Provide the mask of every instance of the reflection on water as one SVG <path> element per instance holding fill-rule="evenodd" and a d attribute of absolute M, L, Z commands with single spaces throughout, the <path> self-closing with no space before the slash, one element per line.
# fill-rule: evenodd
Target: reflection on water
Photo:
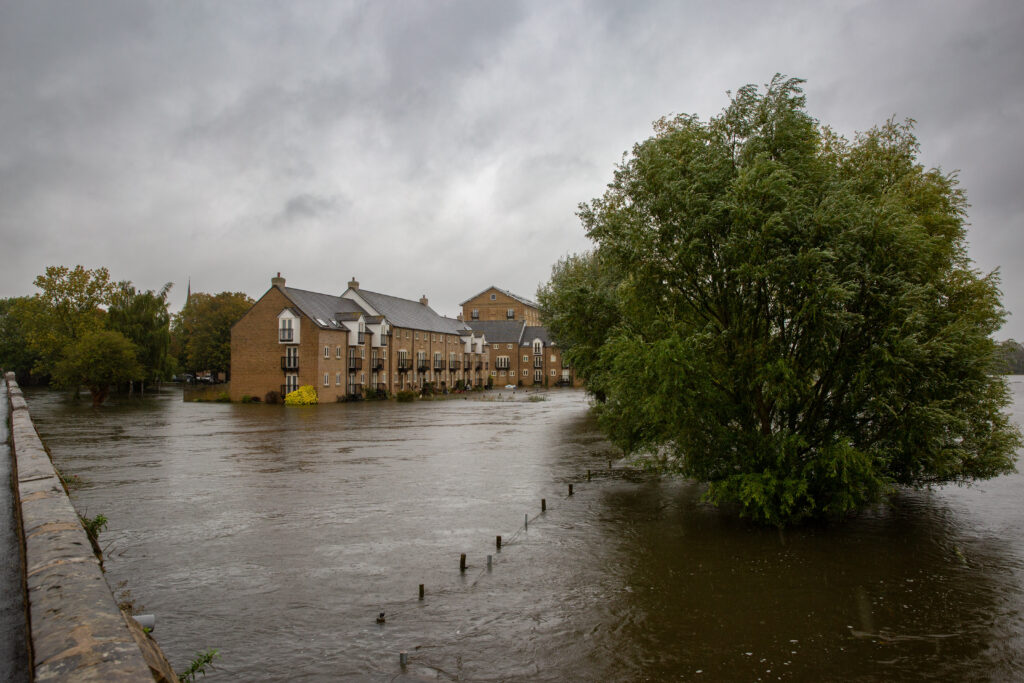
<path fill-rule="evenodd" d="M 972 487 L 906 493 L 846 523 L 814 525 L 781 534 L 749 525 L 700 502 L 701 486 L 669 479 L 624 478 L 606 470 L 613 452 L 594 430 L 581 392 L 552 392 L 547 402 L 496 403 L 473 401 L 331 405 L 307 408 L 185 403 L 173 392 L 96 411 L 57 392 L 28 391 L 29 408 L 58 465 L 88 482 L 74 497 L 81 512 L 109 517 L 107 568 L 111 585 L 125 580 L 137 601 L 158 615 L 157 637 L 174 664 L 183 668 L 196 650 L 217 646 L 223 655 L 208 680 L 390 680 L 401 674 L 397 653 L 409 651 L 408 677 L 430 680 L 884 680 L 1016 679 L 1024 675 L 1024 515 L 1019 474 Z M 1014 383 L 1018 412 L 1024 407 L 1024 384 Z M 468 571 L 459 573 L 459 553 L 467 553 Z M 374 622 L 381 609 L 388 615 L 384 626 Z M 426 585 L 426 600 L 416 599 L 420 583 Z"/>

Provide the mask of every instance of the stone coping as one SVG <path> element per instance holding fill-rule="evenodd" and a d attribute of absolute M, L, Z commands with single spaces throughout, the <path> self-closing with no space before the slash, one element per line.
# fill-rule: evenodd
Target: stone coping
<path fill-rule="evenodd" d="M 168 665 L 165 669 L 156 662 L 148 663 L 138 636 L 126 622 L 107 583 L 99 561 L 31 420 L 24 398 L 12 372 L 6 374 L 11 420 L 11 445 L 17 468 L 17 485 L 25 547 L 25 564 L 35 681 L 177 681 Z"/>

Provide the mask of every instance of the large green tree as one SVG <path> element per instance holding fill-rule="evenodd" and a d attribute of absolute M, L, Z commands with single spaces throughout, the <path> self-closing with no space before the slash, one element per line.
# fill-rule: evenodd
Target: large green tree
<path fill-rule="evenodd" d="M 31 297 L 0 298 L 0 368 L 6 371 L 13 371 L 17 373 L 19 383 L 26 381 L 39 360 L 39 356 L 30 348 L 23 320 L 26 310 L 34 307 Z"/>
<path fill-rule="evenodd" d="M 141 375 L 131 379 L 155 381 L 166 379 L 172 374 L 175 364 L 169 354 L 171 336 L 167 297 L 173 283 L 167 283 L 157 293 L 151 290 L 139 291 L 129 282 L 121 282 L 113 294 L 107 313 L 106 326 L 121 333 L 137 346 Z"/>
<path fill-rule="evenodd" d="M 177 346 L 180 350 L 182 366 L 195 371 L 230 372 L 230 347 L 231 327 L 247 312 L 255 301 L 242 292 L 222 292 L 214 295 L 203 293 L 191 293 L 186 304 L 174 320 L 174 331 Z"/>
<path fill-rule="evenodd" d="M 30 301 L 17 303 L 16 309 L 29 349 L 38 359 L 33 371 L 50 375 L 54 366 L 63 356 L 69 347 L 86 333 L 100 329 L 104 325 L 105 308 L 110 302 L 115 289 L 106 268 L 87 269 L 80 265 L 71 268 L 64 266 L 48 266 L 44 274 L 35 279 L 34 284 L 41 290 Z"/>
<path fill-rule="evenodd" d="M 113 330 L 100 329 L 87 332 L 68 346 L 62 357 L 54 366 L 52 380 L 58 386 L 74 389 L 84 385 L 91 391 L 93 407 L 101 405 L 106 399 L 112 386 L 141 376 L 142 369 L 136 357 L 137 347 L 121 333 Z"/>
<path fill-rule="evenodd" d="M 1020 436 L 1003 411 L 1009 400 L 1004 379 L 994 373 L 995 343 L 990 336 L 1003 322 L 996 274 L 978 274 L 966 254 L 965 197 L 954 176 L 921 166 L 911 122 L 890 121 L 849 141 L 830 132 L 807 113 L 800 80 L 776 76 L 763 92 L 754 86 L 741 87 L 722 114 L 707 121 L 683 115 L 657 122 L 654 136 L 634 147 L 603 196 L 581 207 L 580 217 L 597 250 L 590 260 L 616 275 L 616 286 L 593 285 L 595 293 L 615 292 L 609 303 L 577 301 L 576 309 L 614 310 L 611 327 L 565 341 L 570 353 L 590 356 L 589 365 L 575 361 L 587 381 L 593 372 L 607 400 L 596 408 L 605 431 L 626 452 L 648 454 L 654 462 L 709 484 L 708 499 L 738 505 L 740 513 L 778 526 L 812 516 L 842 515 L 870 504 L 897 485 L 916 487 L 992 477 L 1012 470 Z M 561 265 L 541 299 L 550 321 L 568 315 L 566 282 L 586 298 L 586 264 Z"/>

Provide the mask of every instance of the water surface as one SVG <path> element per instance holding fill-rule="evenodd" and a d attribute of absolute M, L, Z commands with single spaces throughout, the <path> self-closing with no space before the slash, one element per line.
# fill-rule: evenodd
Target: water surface
<path fill-rule="evenodd" d="M 73 496 L 81 514 L 106 514 L 111 526 L 102 536 L 110 585 L 123 582 L 137 602 L 159 617 L 155 635 L 177 669 L 184 668 L 196 650 L 218 647 L 222 655 L 206 680 L 392 680 L 402 676 L 398 652 L 410 653 L 406 677 L 428 680 L 1009 680 L 1024 677 L 1024 515 L 1022 475 L 1004 477 L 972 487 L 906 493 L 843 524 L 814 525 L 783 533 L 755 527 L 699 502 L 702 488 L 691 483 L 607 471 L 615 454 L 588 417 L 587 398 L 578 391 L 549 392 L 545 402 L 462 401 L 338 404 L 309 407 L 183 403 L 175 390 L 143 400 L 122 398 L 97 411 L 58 392 L 29 391 L 26 396 L 38 428 L 61 470 L 80 475 L 87 484 Z M 1016 420 L 1024 419 L 1024 383 L 1015 382 Z M 469 569 L 459 572 L 459 554 L 466 553 Z"/>

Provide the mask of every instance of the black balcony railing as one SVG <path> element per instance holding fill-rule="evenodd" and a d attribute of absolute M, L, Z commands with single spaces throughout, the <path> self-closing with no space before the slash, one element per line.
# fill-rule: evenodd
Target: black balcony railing
<path fill-rule="evenodd" d="M 363 385 L 360 383 L 356 383 L 352 384 L 349 384 L 347 392 L 348 396 L 362 398 L 363 394 Z"/>
<path fill-rule="evenodd" d="M 298 356 L 281 356 L 281 366 L 282 370 L 297 370 L 299 366 L 299 360 Z"/>
<path fill-rule="evenodd" d="M 280 393 L 282 398 L 292 391 L 295 391 L 298 387 L 296 386 L 289 388 L 288 385 L 280 385 Z"/>
<path fill-rule="evenodd" d="M 533 367 L 536 368 L 543 368 L 543 358 L 541 357 L 535 357 L 534 360 Z"/>
<path fill-rule="evenodd" d="M 364 344 L 365 340 L 365 332 L 358 332 L 357 335 L 357 343 L 361 345 Z"/>
<path fill-rule="evenodd" d="M 445 369 L 445 360 L 434 360 L 433 367 L 435 371 L 440 371 Z"/>
<path fill-rule="evenodd" d="M 374 371 L 382 370 L 384 366 L 384 360 L 378 357 L 379 358 L 372 358 L 370 364 L 370 369 Z"/>
<path fill-rule="evenodd" d="M 279 328 L 279 342 L 292 342 L 294 335 L 294 330 L 290 328 Z"/>
<path fill-rule="evenodd" d="M 349 371 L 359 370 L 362 369 L 362 359 L 358 358 L 348 357 L 348 367 Z"/>
<path fill-rule="evenodd" d="M 456 360 L 454 361 L 450 361 L 449 366 L 450 371 L 456 371 L 461 369 L 462 363 L 461 361 Z"/>
<path fill-rule="evenodd" d="M 429 363 L 424 360 L 417 363 L 417 372 L 427 372 L 429 369 Z"/>
<path fill-rule="evenodd" d="M 401 373 L 405 373 L 411 370 L 412 366 L 411 361 L 407 360 L 399 360 L 397 368 L 397 371 Z"/>

